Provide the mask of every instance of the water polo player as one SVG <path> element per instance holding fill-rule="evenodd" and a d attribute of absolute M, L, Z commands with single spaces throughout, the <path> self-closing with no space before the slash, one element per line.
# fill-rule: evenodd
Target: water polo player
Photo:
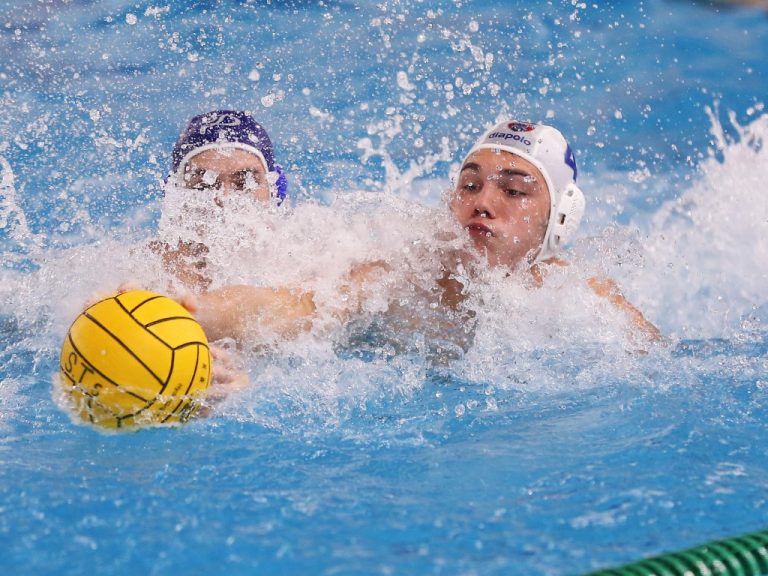
<path fill-rule="evenodd" d="M 556 255 L 577 229 L 585 207 L 584 197 L 576 184 L 577 169 L 574 156 L 562 134 L 554 128 L 540 124 L 506 121 L 492 128 L 475 144 L 463 161 L 456 186 L 448 198 L 451 213 L 470 236 L 480 263 L 530 271 L 536 285 L 544 283 L 546 267 L 541 264 L 567 266 Z M 227 286 L 203 296 L 200 301 L 200 320 L 214 336 L 247 337 L 249 324 L 253 321 L 287 336 L 310 328 L 309 318 L 316 313 L 311 293 L 293 293 L 286 290 L 243 286 Z M 643 334 L 657 339 L 660 333 L 621 293 L 615 283 L 606 279 L 592 278 L 586 281 L 598 296 L 606 298 L 626 315 Z M 440 306 L 459 310 L 468 292 L 448 263 L 438 279 Z M 360 285 L 374 279 L 377 271 L 391 268 L 392 264 L 371 263 L 352 270 L 343 290 L 356 294 L 349 302 L 359 302 L 364 295 Z"/>
<path fill-rule="evenodd" d="M 173 147 L 171 166 L 166 183 L 161 231 L 193 226 L 196 216 L 190 206 L 202 207 L 210 213 L 215 208 L 224 209 L 227 199 L 248 200 L 265 203 L 274 202 L 279 205 L 284 201 L 287 193 L 287 180 L 280 165 L 275 161 L 272 142 L 266 130 L 247 112 L 232 110 L 217 110 L 193 117 L 182 132 Z M 211 281 L 205 271 L 208 248 L 204 242 L 185 239 L 171 242 L 167 240 L 153 242 L 153 249 L 161 254 L 164 264 L 186 287 L 197 291 L 208 288 Z"/>
<path fill-rule="evenodd" d="M 558 130 L 547 125 L 513 121 L 505 121 L 488 130 L 473 147 L 463 161 L 456 186 L 449 200 L 450 209 L 461 226 L 468 231 L 476 248 L 491 266 L 503 265 L 512 268 L 528 266 L 537 283 L 542 283 L 541 263 L 567 265 L 555 256 L 578 228 L 585 209 L 584 195 L 576 184 L 577 170 L 575 158 L 566 140 Z M 629 315 L 634 324 L 648 335 L 657 339 L 659 332 L 640 312 L 624 298 L 615 283 L 606 279 L 590 278 L 587 283 L 600 296 L 605 297 Z"/>
<path fill-rule="evenodd" d="M 274 198 L 281 204 L 287 194 L 287 182 L 281 166 L 275 162 L 272 143 L 265 129 L 246 112 L 229 110 L 218 110 L 199 115 L 191 119 L 174 146 L 169 181 L 177 186 L 189 189 L 222 193 L 242 192 L 262 202 Z"/>
<path fill-rule="evenodd" d="M 484 255 L 491 266 L 502 265 L 515 268 L 522 262 L 530 264 L 551 258 L 576 230 L 584 211 L 584 196 L 576 185 L 576 165 L 573 153 L 560 132 L 549 126 L 512 121 L 499 124 L 485 134 L 470 151 L 463 161 L 456 186 L 450 197 L 449 206 L 460 225 L 468 231 L 476 248 Z"/>

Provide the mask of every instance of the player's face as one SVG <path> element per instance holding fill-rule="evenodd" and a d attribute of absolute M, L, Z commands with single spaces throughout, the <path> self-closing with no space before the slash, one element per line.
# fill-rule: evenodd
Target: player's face
<path fill-rule="evenodd" d="M 514 267 L 522 261 L 532 262 L 542 245 L 548 222 L 550 210 L 550 198 L 546 183 L 540 171 L 531 162 L 505 151 L 482 149 L 470 155 L 462 167 L 456 187 L 450 198 L 450 208 L 457 220 L 469 233 L 477 249 L 484 254 L 490 266 L 503 265 Z"/>
<path fill-rule="evenodd" d="M 191 189 L 220 191 L 226 194 L 234 192 L 245 193 L 259 201 L 267 201 L 270 197 L 270 191 L 266 168 L 259 157 L 252 153 L 242 149 L 225 148 L 206 150 L 192 157 L 183 168 L 182 181 L 183 186 Z"/>

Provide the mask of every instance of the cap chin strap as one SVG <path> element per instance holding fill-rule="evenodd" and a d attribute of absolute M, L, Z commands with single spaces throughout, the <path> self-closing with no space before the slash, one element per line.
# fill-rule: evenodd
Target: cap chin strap
<path fill-rule="evenodd" d="M 553 256 L 559 250 L 561 246 L 569 241 L 578 228 L 585 210 L 585 198 L 582 192 L 575 183 L 569 183 L 561 195 L 556 208 L 550 215 L 548 227 L 542 245 L 541 249 L 534 262 L 539 262 Z"/>

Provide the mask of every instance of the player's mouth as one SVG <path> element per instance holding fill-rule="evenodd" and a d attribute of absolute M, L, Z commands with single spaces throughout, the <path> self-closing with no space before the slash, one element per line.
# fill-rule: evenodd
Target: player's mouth
<path fill-rule="evenodd" d="M 488 227 L 482 224 L 478 223 L 472 223 L 468 225 L 467 224 L 466 228 L 472 237 L 493 237 L 494 235 L 492 230 Z"/>

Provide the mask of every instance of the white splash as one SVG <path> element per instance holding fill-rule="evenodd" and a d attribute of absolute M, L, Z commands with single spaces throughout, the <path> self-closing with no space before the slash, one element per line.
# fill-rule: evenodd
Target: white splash
<path fill-rule="evenodd" d="M 459 313 L 440 308 L 433 290 L 444 254 L 467 249 L 466 239 L 442 206 L 429 207 L 412 197 L 402 172 L 392 170 L 389 188 L 404 192 L 335 191 L 335 200 L 327 205 L 309 202 L 296 206 L 257 205 L 233 194 L 217 204 L 189 192 L 167 189 L 157 238 L 170 243 L 190 239 L 207 244 L 206 268 L 216 286 L 239 283 L 312 291 L 320 308 L 345 305 L 337 290 L 352 266 L 382 260 L 392 269 L 366 286 L 368 298 L 350 326 L 328 324 L 270 354 L 244 352 L 242 361 L 255 386 L 221 405 L 221 413 L 276 426 L 288 415 L 263 412 L 264 403 L 330 424 L 373 401 L 408 397 L 423 386 L 430 368 L 448 369 L 467 381 L 487 384 L 489 390 L 557 391 L 594 387 L 617 379 L 653 383 L 653 350 L 646 370 L 626 317 L 587 287 L 586 279 L 594 275 L 611 275 L 634 301 L 670 335 L 702 338 L 739 329 L 741 316 L 764 304 L 768 269 L 768 204 L 764 200 L 768 172 L 764 142 L 768 132 L 768 116 L 761 116 L 745 127 L 734 125 L 738 137 L 730 140 L 720 132 L 721 148 L 701 165 L 701 178 L 655 214 L 647 238 L 641 239 L 633 228 L 612 226 L 595 238 L 582 238 L 568 254 L 571 266 L 549 268 L 543 288 L 533 288 L 525 275 L 480 269 L 469 282 L 469 299 Z M 54 353 L 69 324 L 88 299 L 130 280 L 164 293 L 178 286 L 149 246 L 150 237 L 138 242 L 105 237 L 70 249 L 36 249 L 36 272 L 3 271 L 3 314 L 20 317 L 22 326 L 46 326 L 35 338 L 37 347 Z M 11 224 L 11 237 L 37 246 L 15 201 L 12 173 L 3 163 L 3 221 Z M 367 147 L 367 154 L 386 154 L 385 144 L 379 151 Z M 490 407 L 496 401 L 491 392 L 485 401 Z"/>
<path fill-rule="evenodd" d="M 41 243 L 41 236 L 31 232 L 25 213 L 19 206 L 16 193 L 14 173 L 10 164 L 4 157 L 0 156 L 0 231 L 10 240 L 10 244 L 3 246 L 3 260 L 9 262 L 15 262 L 30 256 L 34 258 L 39 254 Z"/>
<path fill-rule="evenodd" d="M 655 215 L 645 246 L 647 264 L 644 271 L 645 277 L 640 287 L 656 298 L 654 315 L 663 319 L 670 330 L 687 337 L 699 338 L 726 336 L 739 327 L 740 320 L 768 302 L 768 180 L 768 115 L 764 114 L 746 126 L 740 126 L 733 115 L 729 119 L 736 136 L 727 136 L 715 111 L 709 111 L 717 147 L 700 166 L 701 177 L 676 199 L 663 205 Z"/>

